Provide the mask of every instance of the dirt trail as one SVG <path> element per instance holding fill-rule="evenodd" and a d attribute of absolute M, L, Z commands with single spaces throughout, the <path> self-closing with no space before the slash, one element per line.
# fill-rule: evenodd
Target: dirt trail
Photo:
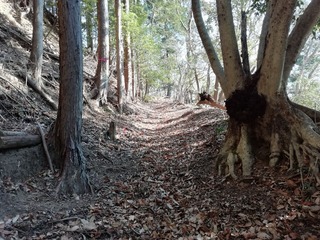
<path fill-rule="evenodd" d="M 56 198 L 53 194 L 57 179 L 46 170 L 39 176 L 18 185 L 5 185 L 0 196 L 5 197 L 5 201 L 1 201 L 1 207 L 5 206 L 7 215 L 2 223 L 0 217 L 0 233 L 6 240 L 15 235 L 20 239 L 81 239 L 85 238 L 90 239 L 281 239 L 285 236 L 298 236 L 302 239 L 315 239 L 320 231 L 316 216 L 311 217 L 308 211 L 302 209 L 302 196 L 297 192 L 298 184 L 295 178 L 288 183 L 284 178 L 275 179 L 266 168 L 255 169 L 256 176 L 250 181 L 235 181 L 213 175 L 215 158 L 222 143 L 226 129 L 225 112 L 210 108 L 197 108 L 163 100 L 148 104 L 136 103 L 130 107 L 135 114 L 112 117 L 117 124 L 118 140 L 114 142 L 99 137 L 106 127 L 106 119 L 111 120 L 109 115 L 105 113 L 86 114 L 84 121 L 84 131 L 85 139 L 83 143 L 84 153 L 88 161 L 95 194 L 91 195 Z"/>

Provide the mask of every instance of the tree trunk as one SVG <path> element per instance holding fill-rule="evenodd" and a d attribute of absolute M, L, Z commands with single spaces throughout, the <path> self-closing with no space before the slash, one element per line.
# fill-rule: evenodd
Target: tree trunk
<path fill-rule="evenodd" d="M 210 75 L 211 69 L 210 65 L 208 65 L 207 74 L 206 90 L 207 93 L 210 93 L 210 88 L 211 82 Z M 216 99 L 214 98 L 214 100 L 218 100 Z"/>
<path fill-rule="evenodd" d="M 38 89 L 42 89 L 42 79 L 41 74 L 42 70 L 43 54 L 43 7 L 44 3 L 43 0 L 32 0 L 34 1 L 33 8 L 34 11 L 33 16 L 33 27 L 32 46 L 29 63 L 28 62 L 28 67 L 31 71 L 31 74 L 34 81 Z"/>
<path fill-rule="evenodd" d="M 60 43 L 59 41 L 60 50 L 60 82 L 59 105 L 54 131 L 55 141 L 55 145 L 57 156 L 57 162 L 61 171 L 59 184 L 57 188 L 58 193 L 74 194 L 72 193 L 80 194 L 92 191 L 91 190 L 86 169 L 86 162 L 82 152 L 81 139 L 83 96 L 82 97 L 83 68 L 80 11 L 80 2 L 76 0 L 58 0 Z"/>
<path fill-rule="evenodd" d="M 22 21 L 24 18 L 30 11 L 31 6 L 29 6 L 33 3 L 29 0 L 14 0 L 14 7 L 18 14 L 18 21 L 21 25 L 22 23 Z"/>
<path fill-rule="evenodd" d="M 117 85 L 118 105 L 118 109 L 120 114 L 122 114 L 123 101 L 122 97 L 123 87 L 123 68 L 122 63 L 123 65 L 122 56 L 122 30 L 121 23 L 122 25 L 121 8 L 121 0 L 115 0 L 116 23 L 116 41 L 117 61 Z"/>
<path fill-rule="evenodd" d="M 131 78 L 132 76 L 131 72 L 132 70 L 131 66 L 132 62 L 131 51 L 130 30 L 128 24 L 126 25 L 124 36 L 124 76 L 125 92 L 126 96 L 130 96 L 131 94 L 130 87 L 131 89 L 130 82 L 132 82 Z M 130 8 L 129 4 L 129 0 L 124 0 L 124 9 L 127 15 L 128 13 L 129 15 L 129 8 Z"/>
<path fill-rule="evenodd" d="M 238 172 L 235 167 L 236 162 L 241 162 L 242 168 L 241 172 L 243 176 L 249 176 L 253 174 L 253 164 L 256 159 L 269 159 L 269 167 L 276 167 L 280 159 L 290 160 L 290 170 L 296 165 L 301 168 L 305 163 L 310 168 L 317 182 L 320 183 L 319 165 L 320 149 L 320 130 L 308 115 L 313 114 L 302 112 L 306 109 L 290 103 L 287 98 L 285 85 L 294 61 L 297 56 L 297 49 L 301 49 L 301 45 L 305 38 L 316 21 L 320 16 L 320 12 L 315 10 L 320 8 L 320 0 L 312 0 L 309 6 L 301 17 L 291 34 L 289 35 L 290 26 L 294 10 L 296 6 L 296 0 L 281 1 L 270 0 L 268 6 L 265 20 L 263 26 L 257 61 L 258 70 L 253 74 L 249 74 L 248 57 L 244 56 L 243 63 L 241 61 L 234 29 L 231 1 L 217 0 L 217 10 L 224 68 L 222 69 L 205 28 L 201 15 L 200 4 L 198 0 L 192 0 L 192 7 L 198 30 L 207 53 L 213 70 L 217 77 L 227 98 L 226 103 L 227 112 L 230 118 L 225 144 L 221 150 L 217 163 L 217 167 L 220 173 L 226 173 L 237 179 Z M 301 35 L 297 34 L 296 28 L 301 27 L 301 22 L 307 25 Z M 296 41 L 291 37 L 296 35 Z M 243 28 L 243 38 L 245 33 Z"/>
<path fill-rule="evenodd" d="M 200 89 L 199 78 L 198 73 L 196 68 L 194 68 L 194 76 L 197 88 L 197 92 L 200 93 Z"/>
<path fill-rule="evenodd" d="M 133 100 L 136 96 L 136 86 L 137 78 L 135 72 L 136 66 L 135 61 L 136 63 L 135 52 L 132 48 L 131 50 L 131 54 L 132 58 L 131 65 L 131 80 L 132 78 L 131 86 L 131 90 L 133 92 L 131 92 Z"/>
<path fill-rule="evenodd" d="M 218 102 L 219 102 L 219 83 L 217 79 L 215 79 L 215 81 L 213 93 L 213 99 Z"/>
<path fill-rule="evenodd" d="M 172 94 L 172 90 L 173 84 L 169 83 L 168 85 L 167 83 L 167 90 L 166 97 L 171 98 Z"/>
<path fill-rule="evenodd" d="M 91 11 L 87 10 L 86 15 L 86 38 L 87 48 L 92 55 L 93 52 L 93 35 L 92 37 L 93 31 L 93 15 Z M 98 20 L 99 22 L 99 18 L 98 16 Z M 99 12 L 99 7 L 98 10 Z"/>
<path fill-rule="evenodd" d="M 101 105 L 107 104 L 107 96 L 109 80 L 109 33 L 108 31 L 109 25 L 108 0 L 98 0 L 97 4 L 98 14 L 98 62 L 96 72 L 94 79 L 94 89 L 93 93 L 91 97 L 95 99 L 99 99 Z"/>

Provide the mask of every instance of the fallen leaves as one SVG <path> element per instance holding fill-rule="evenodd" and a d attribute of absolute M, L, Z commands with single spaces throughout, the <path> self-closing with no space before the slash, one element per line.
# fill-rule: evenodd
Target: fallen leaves
<path fill-rule="evenodd" d="M 87 154 L 92 157 L 92 171 L 96 176 L 96 196 L 83 196 L 75 198 L 55 199 L 45 198 L 46 204 L 54 206 L 46 210 L 20 214 L 0 222 L 0 236 L 4 239 L 28 237 L 27 239 L 180 239 L 302 239 L 310 240 L 317 239 L 319 231 L 320 195 L 319 190 L 307 196 L 302 186 L 300 176 L 287 178 L 266 173 L 264 168 L 256 170 L 257 175 L 248 181 L 231 181 L 227 178 L 221 178 L 212 174 L 214 168 L 215 156 L 223 139 L 225 121 L 218 116 L 214 109 L 190 109 L 185 106 L 162 103 L 160 112 L 149 109 L 136 115 L 123 117 L 119 125 L 120 129 L 117 142 L 100 141 L 98 149 L 91 145 L 86 146 L 93 151 Z M 44 186 L 34 181 L 18 186 L 8 180 L 6 188 L 9 193 L 23 191 L 29 194 L 42 191 L 48 193 L 54 189 L 52 183 L 54 177 L 44 173 L 42 177 L 46 182 Z M 95 133 L 100 129 L 90 129 Z M 89 139 L 95 139 L 92 134 Z M 219 129 L 219 134 L 214 134 Z M 99 152 L 105 152 L 102 156 Z"/>

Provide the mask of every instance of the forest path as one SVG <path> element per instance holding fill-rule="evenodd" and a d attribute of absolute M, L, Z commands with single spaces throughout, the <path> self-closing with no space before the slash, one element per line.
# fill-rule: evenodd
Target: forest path
<path fill-rule="evenodd" d="M 320 230 L 317 216 L 320 199 L 320 194 L 310 198 L 308 204 L 302 202 L 303 197 L 299 187 L 299 176 L 288 180 L 285 176 L 275 178 L 267 168 L 255 169 L 255 176 L 249 181 L 236 181 L 213 175 L 216 156 L 223 141 L 226 128 L 225 112 L 218 109 L 189 106 L 165 100 L 146 104 L 138 102 L 129 106 L 134 114 L 117 116 L 113 119 L 117 125 L 117 141 L 101 139 L 110 115 L 104 112 L 96 113 L 91 116 L 86 114 L 84 121 L 84 131 L 85 139 L 83 143 L 84 154 L 87 159 L 95 193 L 90 195 L 57 198 L 53 195 L 56 184 L 57 177 L 46 171 L 28 181 L 15 185 L 5 186 L 0 196 L 5 198 L 1 205 L 18 214 L 6 219 L 2 222 L 0 217 L 0 238 L 9 239 L 14 236 L 18 239 L 92 239 L 318 239 Z"/>

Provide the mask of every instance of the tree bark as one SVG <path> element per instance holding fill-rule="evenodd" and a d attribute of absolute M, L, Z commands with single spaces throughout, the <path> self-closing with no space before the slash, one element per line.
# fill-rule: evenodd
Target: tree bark
<path fill-rule="evenodd" d="M 221 85 L 223 89 L 227 92 L 227 88 L 225 86 L 225 74 L 215 49 L 212 43 L 209 35 L 206 29 L 205 24 L 202 17 L 200 2 L 199 0 L 192 0 L 192 10 L 195 21 L 199 34 L 206 52 L 209 59 L 210 64 L 214 72 L 219 80 Z"/>
<path fill-rule="evenodd" d="M 29 61 L 28 66 L 30 68 L 32 77 L 34 80 L 37 87 L 37 88 L 41 89 L 43 84 L 41 75 L 42 71 L 43 53 L 43 4 L 44 6 L 43 0 L 32 0 L 34 1 L 33 8 L 33 23 L 32 21 L 33 26 L 32 47 Z"/>
<path fill-rule="evenodd" d="M 268 1 L 267 4 L 267 9 L 264 17 L 259 40 L 259 45 L 257 57 L 257 69 L 258 71 L 261 67 L 263 58 L 265 51 L 266 38 L 269 26 L 270 19 L 271 15 L 271 1 Z"/>
<path fill-rule="evenodd" d="M 210 87 L 211 83 L 210 74 L 211 68 L 209 64 L 207 71 L 207 75 L 206 88 L 206 92 L 210 93 Z M 216 102 L 217 98 L 215 98 L 215 94 L 213 98 Z"/>
<path fill-rule="evenodd" d="M 284 81 L 282 87 L 286 87 L 289 75 L 296 61 L 296 60 L 312 30 L 314 25 L 320 20 L 320 0 L 312 0 L 302 15 L 298 19 L 296 24 L 289 36 L 287 46 L 286 52 L 285 63 L 283 73 L 283 77 Z"/>
<path fill-rule="evenodd" d="M 270 4 L 271 4 L 271 14 L 269 26 L 266 41 L 265 49 L 265 53 L 263 58 L 262 63 L 260 74 L 260 78 L 258 84 L 258 92 L 266 96 L 269 102 L 273 100 L 280 91 L 280 87 L 282 83 L 282 77 L 286 50 L 287 44 L 287 38 L 291 21 L 296 4 L 296 0 L 280 1 L 272 0 Z"/>
<path fill-rule="evenodd" d="M 89 51 L 89 53 L 93 53 L 93 35 L 92 37 L 93 31 L 93 14 L 91 10 L 87 9 L 86 14 L 85 12 L 86 25 L 85 30 L 86 28 L 86 42 L 87 46 L 86 46 Z M 99 8 L 97 10 L 99 13 Z M 99 22 L 99 18 L 98 16 L 98 20 Z"/>
<path fill-rule="evenodd" d="M 132 64 L 131 49 L 130 30 L 128 24 L 126 25 L 124 36 L 124 74 L 125 92 L 126 96 L 130 96 L 131 94 L 130 87 L 131 89 L 130 82 L 132 82 L 133 81 L 131 71 L 132 71 L 131 64 Z M 126 14 L 129 14 L 130 7 L 129 4 L 129 0 L 124 0 L 124 12 L 125 10 Z"/>
<path fill-rule="evenodd" d="M 98 18 L 98 62 L 94 79 L 94 89 L 93 94 L 94 93 L 91 97 L 95 99 L 99 99 L 100 104 L 103 105 L 107 103 L 107 97 L 109 81 L 109 30 L 108 32 L 109 26 L 109 21 L 108 0 L 98 0 L 97 4 Z"/>
<path fill-rule="evenodd" d="M 227 91 L 223 90 L 227 99 L 233 91 L 238 88 L 242 88 L 244 84 L 244 72 L 242 68 L 241 63 L 234 27 L 233 18 L 232 14 L 231 1 L 217 0 L 217 9 L 219 29 L 224 68 L 226 80 Z"/>
<path fill-rule="evenodd" d="M 56 191 L 61 194 L 80 194 L 92 191 L 91 190 L 86 169 L 86 162 L 82 152 L 81 139 L 83 96 L 82 97 L 83 67 L 80 10 L 80 1 L 76 0 L 59 0 L 58 3 L 60 45 L 60 82 L 59 105 L 54 131 L 56 152 L 57 154 L 57 162 L 60 169 L 60 181 Z"/>
<path fill-rule="evenodd" d="M 219 82 L 216 78 L 215 81 L 213 95 L 213 99 L 217 102 L 219 102 L 220 101 L 219 96 Z"/>
<path fill-rule="evenodd" d="M 131 90 L 132 98 L 134 99 L 136 96 L 136 91 L 137 79 L 136 70 L 137 66 L 136 62 L 135 51 L 132 47 L 131 49 L 131 53 L 132 59 L 131 64 L 132 62 L 131 67 L 131 77 L 132 81 L 131 86 Z"/>
<path fill-rule="evenodd" d="M 122 28 L 121 26 L 122 22 L 121 11 L 121 0 L 115 0 L 116 23 L 116 41 L 117 61 L 117 85 L 118 105 L 118 109 L 120 114 L 122 114 L 123 100 L 122 94 L 123 92 L 123 74 L 122 47 Z"/>
<path fill-rule="evenodd" d="M 194 76 L 197 88 L 197 92 L 200 93 L 200 88 L 199 77 L 197 71 L 196 67 L 195 69 L 194 67 Z"/>

